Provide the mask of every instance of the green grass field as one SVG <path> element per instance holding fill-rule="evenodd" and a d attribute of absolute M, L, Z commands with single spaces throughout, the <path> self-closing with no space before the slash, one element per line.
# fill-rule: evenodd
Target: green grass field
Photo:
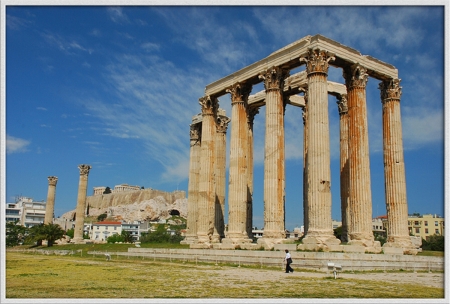
<path fill-rule="evenodd" d="M 419 284 L 393 283 L 381 280 L 375 281 L 326 277 L 312 277 L 284 276 L 279 280 L 280 269 L 275 269 L 252 267 L 239 267 L 227 265 L 202 264 L 164 261 L 116 256 L 110 261 L 106 261 L 104 256 L 80 255 L 65 256 L 36 254 L 6 251 L 6 299 L 63 298 L 120 298 L 133 299 L 156 298 L 253 298 L 257 299 L 272 298 L 395 298 L 444 299 L 444 288 L 425 287 Z M 118 251 L 117 247 L 108 249 Z"/>

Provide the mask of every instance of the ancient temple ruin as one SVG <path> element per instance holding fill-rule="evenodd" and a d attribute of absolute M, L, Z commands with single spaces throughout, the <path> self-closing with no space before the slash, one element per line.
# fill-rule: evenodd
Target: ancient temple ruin
<path fill-rule="evenodd" d="M 193 117 L 190 134 L 190 167 L 188 191 L 188 211 L 186 243 L 192 248 L 255 249 L 262 247 L 269 249 L 285 240 L 284 207 L 285 192 L 284 113 L 288 105 L 303 108 L 304 140 L 303 200 L 305 236 L 298 249 L 334 251 L 339 251 L 341 241 L 333 235 L 331 212 L 330 141 L 329 137 L 328 94 L 337 97 L 340 125 L 341 203 L 344 240 L 349 245 L 363 247 L 362 252 L 382 252 L 380 243 L 374 240 L 372 229 L 372 210 L 366 99 L 366 86 L 369 76 L 379 80 L 382 111 L 386 209 L 388 220 L 388 239 L 385 247 L 402 248 L 404 253 L 416 253 L 409 236 L 407 222 L 407 205 L 400 108 L 401 87 L 397 69 L 393 66 L 320 35 L 305 37 L 271 54 L 267 57 L 206 86 L 205 95 L 200 98 L 201 114 Z M 264 211 L 264 234 L 257 244 L 251 244 L 253 177 L 253 120 L 261 106 L 265 107 Z M 228 202 L 228 230 L 225 236 L 223 218 L 225 199 L 225 135 L 231 121 Z M 231 120 L 219 107 L 217 98 L 230 93 L 232 109 Z M 344 84 L 327 81 L 329 66 L 342 68 Z M 262 82 L 266 90 L 250 95 L 253 86 Z M 290 71 L 305 64 L 305 71 L 290 75 Z"/>

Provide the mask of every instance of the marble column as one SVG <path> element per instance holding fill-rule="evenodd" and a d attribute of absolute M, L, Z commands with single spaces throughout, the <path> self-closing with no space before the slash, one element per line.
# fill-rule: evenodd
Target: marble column
<path fill-rule="evenodd" d="M 226 138 L 227 128 L 230 120 L 227 116 L 219 115 L 217 119 L 216 150 L 216 159 L 215 178 L 216 192 L 215 215 L 215 219 L 216 223 L 213 238 L 213 242 L 220 242 L 221 239 L 225 237 L 224 220 L 225 207 L 226 177 Z"/>
<path fill-rule="evenodd" d="M 85 215 L 86 209 L 86 200 L 87 188 L 88 176 L 89 172 L 92 167 L 86 164 L 82 164 L 78 166 L 80 172 L 77 203 L 76 212 L 76 216 L 74 232 L 74 237 L 73 242 L 78 243 L 83 242 L 84 222 Z"/>
<path fill-rule="evenodd" d="M 347 219 L 348 227 L 349 244 L 365 246 L 367 252 L 376 252 L 381 251 L 380 242 L 374 242 L 374 238 L 372 230 L 372 208 L 371 191 L 370 170 L 369 147 L 367 115 L 366 98 L 366 87 L 368 79 L 367 69 L 358 64 L 344 68 L 343 74 L 347 89 L 347 93 L 349 140 L 349 186 L 350 190 L 349 197 L 348 206 L 351 217 Z"/>
<path fill-rule="evenodd" d="M 343 94 L 338 96 L 338 108 L 340 120 L 340 187 L 341 209 L 342 225 L 342 229 L 341 242 L 348 242 L 348 225 L 347 220 L 349 217 L 349 210 L 348 206 L 349 194 L 349 176 L 348 153 L 348 147 L 349 143 L 348 138 L 348 118 L 347 95 Z"/>
<path fill-rule="evenodd" d="M 265 141 L 264 174 L 264 228 L 263 237 L 258 240 L 258 244 L 262 244 L 267 248 L 273 248 L 273 244 L 280 243 L 286 238 L 284 221 L 285 213 L 285 172 L 284 167 L 285 155 L 284 116 L 284 106 L 283 90 L 285 78 L 289 76 L 289 72 L 279 67 L 272 67 L 258 76 L 263 80 L 266 93 Z"/>
<path fill-rule="evenodd" d="M 216 164 L 215 155 L 216 121 L 218 105 L 218 99 L 206 96 L 199 99 L 202 110 L 201 157 L 201 164 L 199 178 L 198 218 L 197 227 L 197 243 L 202 245 L 206 248 L 210 248 L 215 224 L 215 168 Z"/>
<path fill-rule="evenodd" d="M 247 157 L 248 165 L 247 163 L 248 168 L 247 173 L 248 186 L 247 199 L 247 234 L 251 240 L 253 237 L 253 232 L 252 234 L 253 224 L 252 218 L 253 214 L 253 176 L 254 164 L 253 160 L 254 152 L 253 127 L 254 119 L 255 115 L 259 113 L 259 108 L 250 108 L 248 111 L 248 148 Z"/>
<path fill-rule="evenodd" d="M 222 243 L 234 244 L 247 243 L 252 242 L 247 233 L 248 181 L 248 162 L 247 158 L 248 148 L 248 126 L 247 117 L 248 97 L 252 87 L 242 83 L 236 83 L 226 90 L 231 96 L 232 111 L 231 116 L 230 162 L 229 167 L 229 189 L 228 193 L 229 197 L 228 228 L 228 232 L 226 237 Z"/>
<path fill-rule="evenodd" d="M 199 179 L 200 166 L 201 142 L 201 129 L 202 123 L 190 124 L 190 157 L 188 189 L 188 203 L 187 226 L 187 230 L 185 239 L 180 243 L 185 244 L 190 244 L 195 242 L 197 238 L 198 205 Z"/>
<path fill-rule="evenodd" d="M 308 92 L 305 88 L 304 93 L 305 107 L 302 108 L 303 112 L 302 115 L 304 128 L 303 137 L 303 207 L 304 229 L 304 235 L 306 235 L 308 230 L 308 196 L 307 194 L 308 190 L 307 176 L 308 176 L 306 163 L 307 165 L 308 147 L 308 142 L 307 138 L 308 134 L 308 113 L 307 109 L 308 105 Z"/>
<path fill-rule="evenodd" d="M 301 57 L 299 61 L 306 62 L 306 67 L 308 86 L 308 101 L 307 156 L 306 160 L 307 174 L 307 203 L 308 231 L 302 242 L 306 244 L 315 244 L 320 247 L 339 244 L 340 240 L 336 239 L 332 230 L 331 207 L 331 189 L 330 147 L 329 130 L 328 105 L 328 88 L 327 84 L 328 62 L 335 59 L 328 52 L 316 49 L 310 49 L 306 57 Z"/>
<path fill-rule="evenodd" d="M 387 237 L 387 243 L 383 246 L 388 247 L 401 247 L 408 254 L 416 254 L 417 252 L 413 245 L 409 235 L 408 226 L 408 213 L 406 189 L 405 169 L 403 151 L 402 128 L 400 106 L 400 98 L 401 94 L 400 79 L 394 79 L 387 81 L 382 81 L 379 86 L 381 92 L 383 132 L 384 169 L 385 179 L 385 194 L 388 224 Z"/>
<path fill-rule="evenodd" d="M 57 180 L 59 179 L 55 176 L 49 176 L 48 179 L 49 184 L 48 185 L 48 190 L 46 208 L 44 222 L 44 224 L 53 224 L 54 212 L 55 195 Z"/>

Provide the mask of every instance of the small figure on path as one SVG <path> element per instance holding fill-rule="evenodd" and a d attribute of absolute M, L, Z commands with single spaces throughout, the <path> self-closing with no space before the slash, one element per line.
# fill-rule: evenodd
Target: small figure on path
<path fill-rule="evenodd" d="M 294 270 L 295 269 L 291 268 L 290 264 L 292 263 L 292 259 L 288 249 L 285 250 L 286 254 L 285 259 L 286 264 L 286 268 L 285 272 L 287 273 L 292 272 L 294 272 Z"/>
<path fill-rule="evenodd" d="M 107 261 L 111 260 L 111 257 L 109 253 L 106 253 L 105 256 Z"/>

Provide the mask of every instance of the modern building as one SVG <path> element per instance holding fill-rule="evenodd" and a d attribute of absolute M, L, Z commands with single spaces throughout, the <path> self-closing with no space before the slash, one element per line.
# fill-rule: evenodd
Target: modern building
<path fill-rule="evenodd" d="M 46 202 L 42 201 L 38 202 L 32 200 L 32 198 L 20 196 L 16 198 L 16 203 L 8 203 L 5 212 L 6 212 L 6 216 L 5 220 L 8 222 L 13 221 L 18 221 L 18 225 L 19 224 L 26 227 L 30 227 L 44 223 L 45 214 L 46 208 Z"/>
<path fill-rule="evenodd" d="M 444 218 L 437 215 L 429 214 L 422 215 L 408 215 L 408 227 L 410 235 L 419 236 L 423 239 L 428 239 L 426 238 L 432 235 L 440 235 L 445 236 L 445 223 Z"/>
<path fill-rule="evenodd" d="M 109 237 L 115 234 L 119 234 L 120 235 L 122 231 L 122 222 L 112 221 L 104 221 L 100 222 L 96 222 L 92 224 L 92 228 L 90 232 L 90 239 L 96 241 L 106 241 L 108 237 Z"/>

